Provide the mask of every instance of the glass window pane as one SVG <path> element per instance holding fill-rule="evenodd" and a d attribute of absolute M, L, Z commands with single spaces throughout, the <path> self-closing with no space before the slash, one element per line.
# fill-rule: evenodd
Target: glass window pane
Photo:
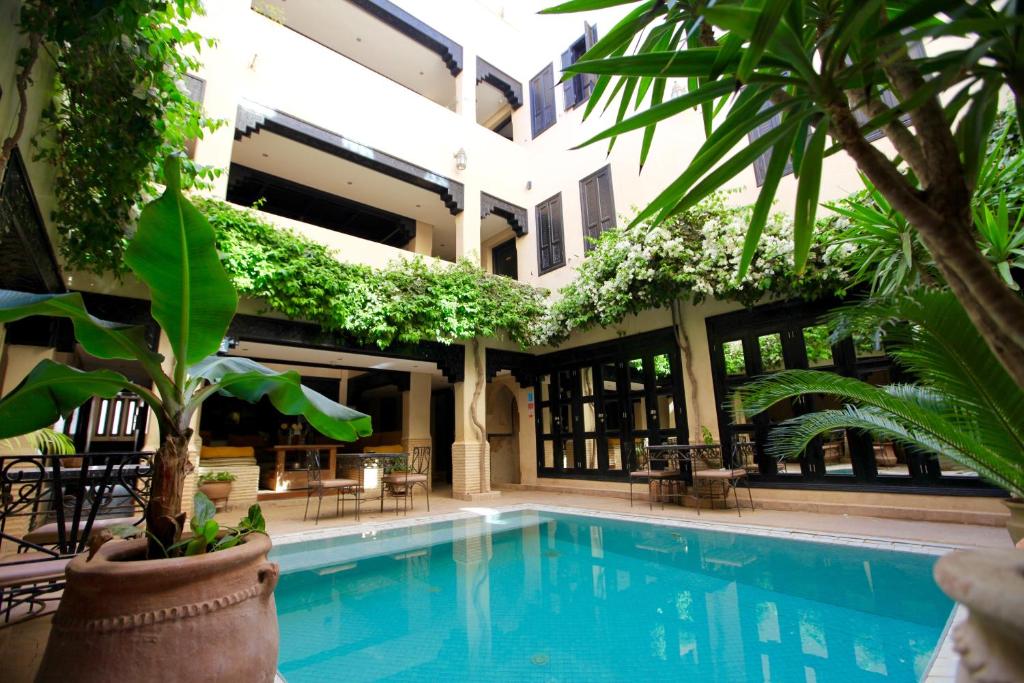
<path fill-rule="evenodd" d="M 593 438 L 588 438 L 584 440 L 584 468 L 594 470 L 598 469 L 598 461 L 597 440 Z"/>
<path fill-rule="evenodd" d="M 672 371 L 670 358 L 668 354 L 661 354 L 653 357 L 656 386 L 660 388 L 667 387 L 671 387 L 673 383 Z"/>
<path fill-rule="evenodd" d="M 638 358 L 628 362 L 628 371 L 630 386 L 630 391 L 641 391 L 644 389 L 645 373 L 644 359 Z"/>
<path fill-rule="evenodd" d="M 595 393 L 593 368 L 589 367 L 583 367 L 580 372 L 582 387 L 582 396 L 586 398 L 594 396 Z"/>
<path fill-rule="evenodd" d="M 803 328 L 803 334 L 809 368 L 816 368 L 834 365 L 829 329 L 824 325 Z"/>
<path fill-rule="evenodd" d="M 886 355 L 882 347 L 880 337 L 876 331 L 854 331 L 853 336 L 856 358 L 871 358 Z"/>
<path fill-rule="evenodd" d="M 544 455 L 544 467 L 549 468 L 554 468 L 554 442 L 548 438 L 543 441 Z"/>
<path fill-rule="evenodd" d="M 540 401 L 547 401 L 551 400 L 550 388 L 551 386 L 551 375 L 545 375 L 540 378 Z"/>
<path fill-rule="evenodd" d="M 784 363 L 782 353 L 782 348 L 781 335 L 777 333 L 758 337 L 758 346 L 760 353 L 763 372 L 772 372 L 784 369 Z"/>
<path fill-rule="evenodd" d="M 563 461 L 563 469 L 575 469 L 574 443 L 572 437 L 562 437 L 561 441 Z"/>
<path fill-rule="evenodd" d="M 745 356 L 744 355 L 742 340 L 734 340 L 723 343 L 723 348 L 725 363 L 726 374 L 730 376 L 741 376 L 746 374 Z"/>
<path fill-rule="evenodd" d="M 548 435 L 552 434 L 552 422 L 551 407 L 545 407 L 541 409 L 542 421 L 542 435 Z"/>
<path fill-rule="evenodd" d="M 670 394 L 657 395 L 658 422 L 661 429 L 675 429 L 677 425 L 676 422 L 676 413 L 674 396 Z"/>
<path fill-rule="evenodd" d="M 622 447 L 620 436 L 616 433 L 608 436 L 608 450 L 609 470 L 619 470 L 623 469 Z"/>

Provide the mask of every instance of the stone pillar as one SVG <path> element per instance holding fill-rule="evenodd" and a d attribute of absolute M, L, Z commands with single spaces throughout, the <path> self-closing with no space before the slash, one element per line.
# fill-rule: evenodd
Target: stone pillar
<path fill-rule="evenodd" d="M 346 369 L 339 370 L 339 389 L 338 402 L 343 405 L 347 406 L 348 396 L 348 383 L 350 371 Z"/>
<path fill-rule="evenodd" d="M 464 381 L 455 384 L 455 441 L 452 450 L 453 497 L 465 500 L 475 500 L 496 497 L 501 493 L 490 491 L 490 457 L 486 431 L 486 383 L 482 384 L 479 394 L 474 402 L 474 395 L 478 376 L 473 341 L 466 344 L 466 353 L 464 369 Z M 483 358 L 481 358 L 481 371 L 485 373 Z M 481 345 L 481 357 L 485 352 Z M 481 383 L 486 378 L 480 377 Z"/>
<path fill-rule="evenodd" d="M 415 254 L 426 256 L 431 256 L 433 248 L 433 234 L 434 226 L 430 224 L 420 221 L 416 221 L 416 231 L 415 236 L 409 247 Z"/>
<path fill-rule="evenodd" d="M 402 392 L 402 413 L 403 417 L 402 432 L 402 443 L 403 451 L 412 455 L 414 447 L 432 447 L 430 428 L 431 384 L 431 375 L 424 373 L 410 373 L 410 387 L 408 391 Z M 428 488 L 432 489 L 432 481 L 428 480 Z"/>
<path fill-rule="evenodd" d="M 452 149 L 452 168 L 455 179 L 464 184 L 464 210 L 456 216 L 456 261 L 469 260 L 480 266 L 481 244 L 480 194 L 481 190 L 479 175 L 475 169 L 480 168 L 481 151 L 475 148 L 468 136 L 459 143 L 467 155 L 467 168 L 461 171 L 456 168 L 454 156 L 459 147 Z M 464 69 L 456 78 L 456 111 L 463 117 L 466 130 L 474 130 L 476 126 L 476 55 L 464 53 Z"/>

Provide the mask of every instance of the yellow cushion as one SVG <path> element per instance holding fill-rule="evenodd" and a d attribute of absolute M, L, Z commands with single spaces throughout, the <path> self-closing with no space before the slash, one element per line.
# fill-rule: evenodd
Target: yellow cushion
<path fill-rule="evenodd" d="M 225 458 L 254 457 L 254 448 L 250 446 L 240 447 L 218 446 L 203 446 L 200 455 L 201 459 L 214 458 Z"/>
<path fill-rule="evenodd" d="M 402 453 L 403 449 L 401 445 L 379 445 L 377 446 L 367 446 L 364 450 L 369 453 Z"/>

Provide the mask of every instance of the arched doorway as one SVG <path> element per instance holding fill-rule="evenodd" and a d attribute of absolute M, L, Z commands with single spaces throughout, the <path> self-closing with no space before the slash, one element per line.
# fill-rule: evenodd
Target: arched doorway
<path fill-rule="evenodd" d="M 491 472 L 492 484 L 517 484 L 521 482 L 518 433 L 519 429 L 518 407 L 514 393 L 504 384 L 493 384 L 488 387 L 486 423 L 490 448 Z"/>

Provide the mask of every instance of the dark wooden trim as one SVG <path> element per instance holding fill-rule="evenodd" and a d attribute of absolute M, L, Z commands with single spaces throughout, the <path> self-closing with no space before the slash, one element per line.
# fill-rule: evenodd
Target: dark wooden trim
<path fill-rule="evenodd" d="M 514 111 L 523 105 L 523 88 L 521 83 L 482 58 L 477 57 L 477 83 L 484 81 L 501 91 Z"/>
<path fill-rule="evenodd" d="M 378 150 L 346 138 L 341 135 L 279 111 L 245 100 L 238 105 L 234 136 L 237 141 L 266 130 L 291 140 L 314 148 L 432 192 L 439 196 L 452 215 L 456 215 L 464 211 L 464 186 L 458 182 Z"/>
<path fill-rule="evenodd" d="M 486 349 L 486 381 L 491 382 L 500 370 L 510 370 L 512 375 L 520 386 L 531 387 L 536 379 L 532 369 L 532 365 L 535 357 L 527 353 L 495 349 Z"/>
<path fill-rule="evenodd" d="M 287 346 L 325 350 L 388 358 L 400 358 L 412 360 L 425 360 L 436 364 L 446 378 L 453 383 L 463 381 L 465 348 L 460 345 L 447 345 L 436 342 L 426 341 L 415 344 L 395 344 L 385 349 L 362 344 L 342 334 L 329 332 L 314 323 L 239 314 L 234 317 L 227 334 L 236 339 Z"/>
<path fill-rule="evenodd" d="M 463 49 L 461 45 L 387 0 L 348 0 L 354 5 L 379 19 L 389 26 L 438 54 L 444 62 L 453 76 L 457 76 L 463 69 Z M 385 45 L 380 49 L 386 49 Z"/>
<path fill-rule="evenodd" d="M 505 219 L 518 238 L 528 234 L 528 213 L 526 209 L 510 203 L 487 193 L 481 191 L 481 219 L 492 213 Z"/>
<path fill-rule="evenodd" d="M 15 148 L 8 162 L 7 170 L 0 191 L 0 244 L 4 265 L 0 279 L 0 287 L 12 289 L 27 290 L 37 293 L 56 293 L 66 291 L 62 275 L 20 151 Z"/>

